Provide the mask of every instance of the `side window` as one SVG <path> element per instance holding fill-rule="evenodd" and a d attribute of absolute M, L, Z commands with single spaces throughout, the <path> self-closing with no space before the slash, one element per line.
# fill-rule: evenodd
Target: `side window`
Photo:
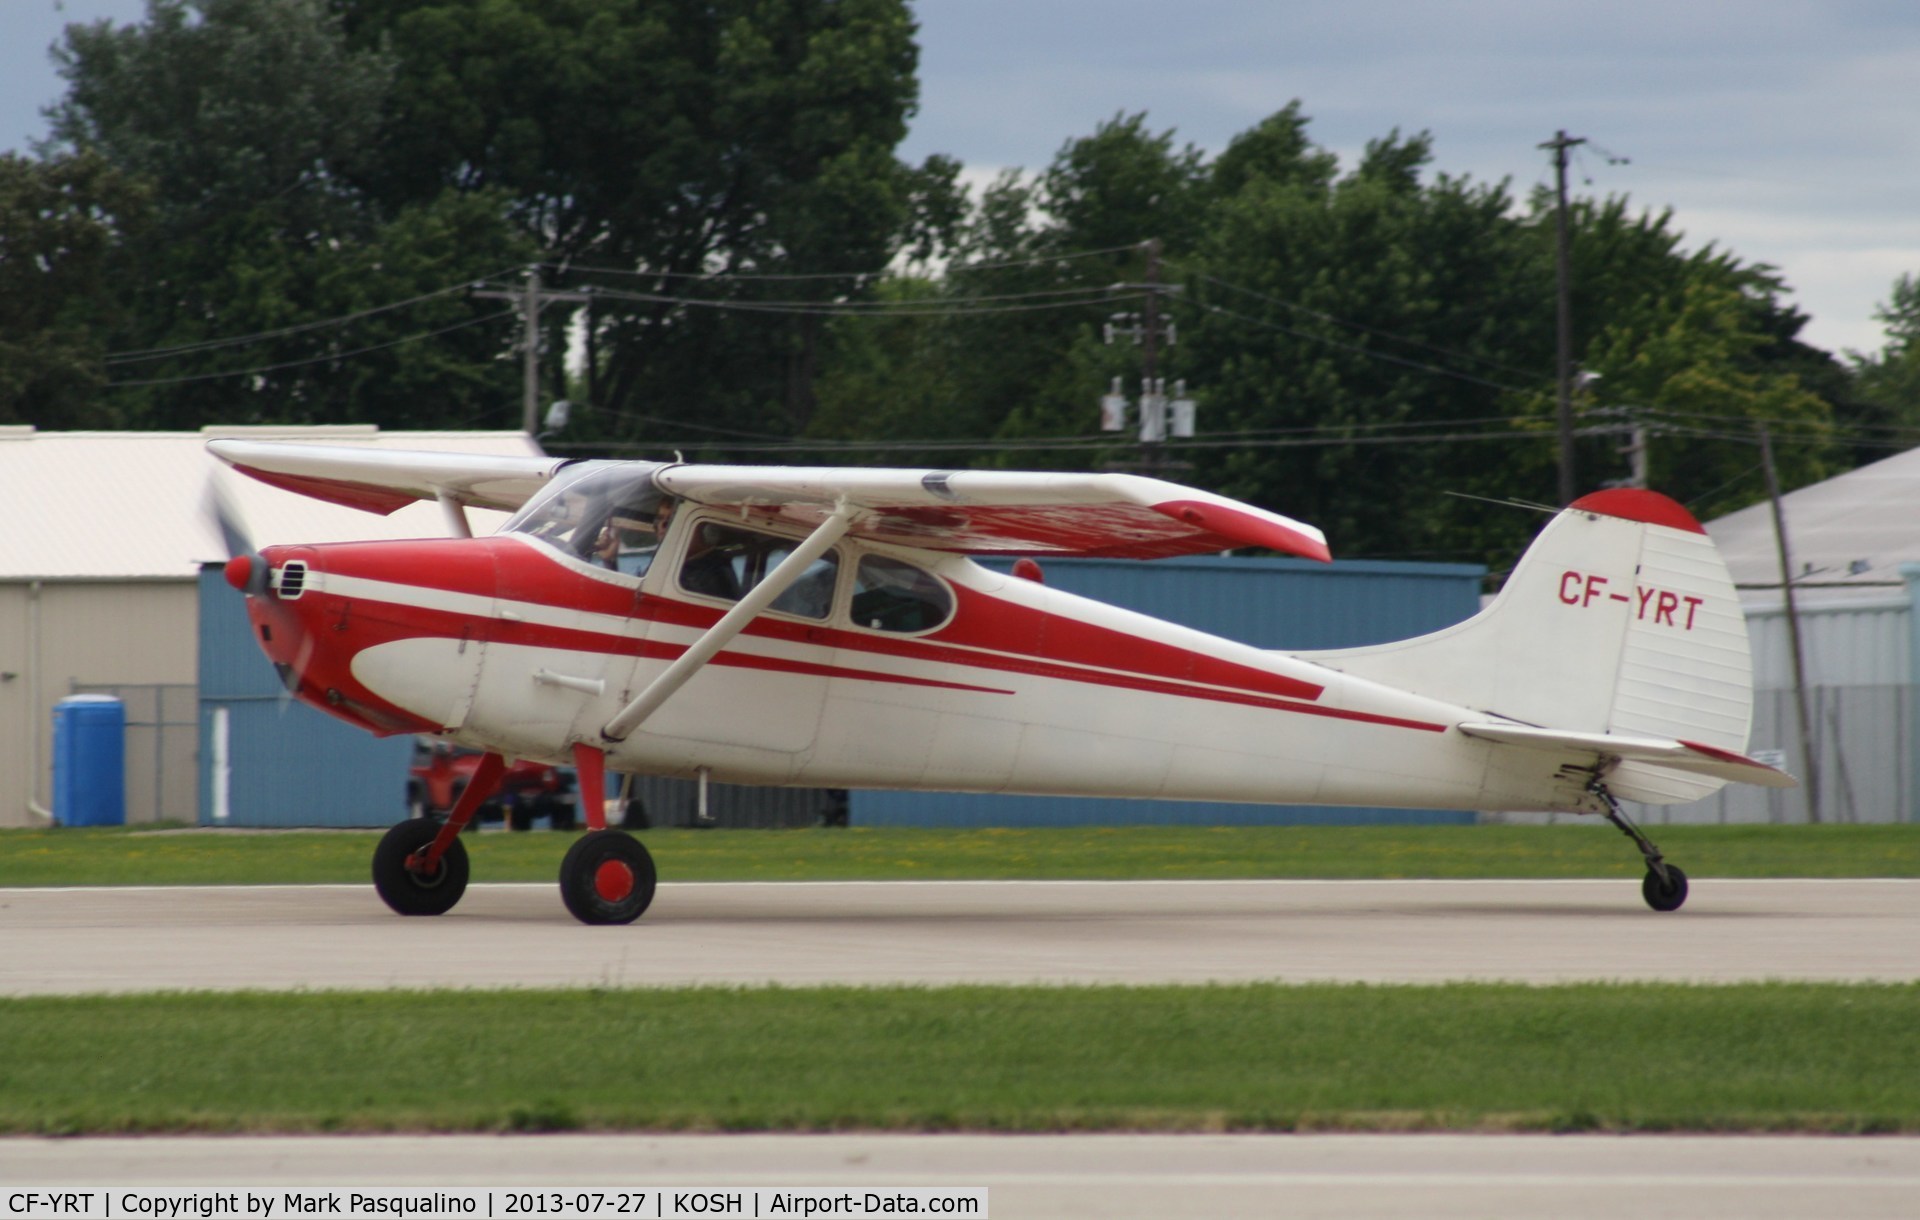
<path fill-rule="evenodd" d="M 679 587 L 688 592 L 736 602 L 763 580 L 799 545 L 796 540 L 764 534 L 707 521 L 696 526 L 679 571 Z M 814 619 L 825 619 L 830 611 L 838 573 L 838 553 L 831 550 L 812 563 L 799 579 L 770 605 L 773 610 Z"/>
<path fill-rule="evenodd" d="M 943 584 L 928 573 L 910 564 L 877 555 L 865 555 L 857 566 L 851 616 L 856 626 L 895 632 L 917 632 L 939 627 L 953 611 L 951 595 Z"/>

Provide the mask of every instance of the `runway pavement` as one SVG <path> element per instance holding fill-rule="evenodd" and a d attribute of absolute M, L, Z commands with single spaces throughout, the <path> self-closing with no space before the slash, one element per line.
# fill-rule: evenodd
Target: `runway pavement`
<path fill-rule="evenodd" d="M 0 1140 L 0 1179 L 9 1189 L 45 1186 L 122 1187 L 486 1187 L 892 1189 L 919 1186 L 986 1189 L 991 1217 L 1101 1217 L 1107 1220 L 1172 1216 L 1443 1220 L 1492 1217 L 1778 1220 L 1913 1216 L 1920 1193 L 1920 1138 L 1856 1140 L 1722 1136 L 1630 1137 L 1399 1135 L 951 1135 L 831 1134 L 815 1135 L 271 1138 Z"/>
<path fill-rule="evenodd" d="M 627 928 L 587 928 L 571 920 L 552 885 L 479 885 L 446 917 L 407 920 L 389 913 L 367 886 L 0 890 L 0 995 L 187 989 L 823 983 L 1298 981 L 1920 979 L 1920 881 L 1698 881 L 1682 912 L 1649 912 L 1632 881 L 1028 882 L 665 884 L 646 918 Z M 1345 1218 L 1522 1216 L 1909 1217 L 1920 1197 L 1920 1140 L 1907 1138 L 1146 1135 L 849 1135 L 0 1139 L 0 1181 L 12 1185 L 283 1186 L 987 1186 L 993 1217 L 1338 1216 Z"/>
<path fill-rule="evenodd" d="M 367 886 L 0 890 L 0 995 L 176 989 L 951 983 L 1127 983 L 1261 980 L 1417 982 L 1452 980 L 1920 980 L 1920 880 L 1793 881 L 1700 879 L 1684 909 L 1662 915 L 1644 907 L 1634 881 L 1422 881 L 699 883 L 663 884 L 652 910 L 630 927 L 585 927 L 569 918 L 553 885 L 476 885 L 450 914 L 432 919 L 393 916 Z"/>

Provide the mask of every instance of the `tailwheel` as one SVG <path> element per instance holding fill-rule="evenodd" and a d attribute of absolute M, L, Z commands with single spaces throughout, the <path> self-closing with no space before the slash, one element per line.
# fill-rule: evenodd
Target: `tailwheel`
<path fill-rule="evenodd" d="M 654 895 L 657 878 L 654 862 L 644 845 L 624 831 L 605 829 L 588 832 L 575 842 L 564 857 L 560 870 L 560 890 L 566 908 L 582 923 L 600 925 L 632 923 L 647 909 Z"/>
<path fill-rule="evenodd" d="M 469 880 L 469 862 L 464 845 L 455 837 L 432 868 L 415 868 L 408 862 L 435 841 L 443 827 L 440 821 L 432 818 L 408 819 L 393 826 L 378 843 L 372 861 L 372 877 L 377 892 L 390 908 L 401 915 L 440 915 L 451 909 L 462 896 Z"/>
<path fill-rule="evenodd" d="M 1605 816 L 1638 846 L 1648 866 L 1648 871 L 1643 881 L 1642 890 L 1644 901 L 1655 911 L 1668 912 L 1680 909 L 1688 895 L 1688 878 L 1679 867 L 1667 863 L 1657 847 L 1623 811 L 1604 783 L 1596 776 L 1586 788 L 1603 803 Z"/>
<path fill-rule="evenodd" d="M 1643 881 L 1642 890 L 1645 901 L 1654 910 L 1663 912 L 1676 910 L 1684 903 L 1688 892 L 1688 880 L 1686 874 L 1677 866 L 1668 864 L 1663 867 L 1667 877 L 1663 879 L 1657 871 L 1650 868 Z"/>

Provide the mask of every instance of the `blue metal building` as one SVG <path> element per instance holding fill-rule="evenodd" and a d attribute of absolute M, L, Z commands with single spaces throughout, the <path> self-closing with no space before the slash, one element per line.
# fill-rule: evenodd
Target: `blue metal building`
<path fill-rule="evenodd" d="M 275 675 L 254 644 L 242 601 L 212 565 L 200 577 L 200 819 L 203 824 L 270 826 L 385 826 L 402 817 L 411 738 L 376 738 L 286 698 Z M 1348 647 L 1405 638 L 1444 628 L 1477 612 L 1484 569 L 1477 565 L 1341 561 L 1326 566 L 1301 560 L 1203 557 L 1144 562 L 1127 560 L 1050 560 L 1044 565 L 1048 585 L 1264 648 L 1292 650 Z M 1361 809 L 963 794 L 855 791 L 850 798 L 850 819 L 854 825 L 999 826 L 1176 823 L 1215 825 L 1386 822 L 1470 822 L 1467 811 Z M 716 784 L 715 812 L 721 825 L 777 825 L 749 807 L 757 790 Z"/>
<path fill-rule="evenodd" d="M 225 583 L 220 565 L 202 568 L 199 580 L 199 822 L 208 826 L 386 827 L 405 815 L 405 787 L 412 750 L 411 737 L 378 738 L 288 698 L 275 672 L 254 642 L 243 598 Z"/>

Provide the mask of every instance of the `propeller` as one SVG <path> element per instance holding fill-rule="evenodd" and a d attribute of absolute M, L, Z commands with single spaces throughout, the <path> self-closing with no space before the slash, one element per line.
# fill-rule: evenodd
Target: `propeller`
<path fill-rule="evenodd" d="M 221 535 L 228 558 L 223 570 L 227 584 L 250 596 L 265 596 L 269 590 L 270 566 L 253 541 L 242 510 L 220 471 L 216 470 L 207 485 L 206 508 Z M 277 699 L 279 717 L 284 718 L 296 687 L 312 656 L 313 640 L 303 636 L 292 666 L 274 665 L 281 679 L 281 690 Z"/>
<path fill-rule="evenodd" d="M 222 538 L 228 558 L 224 571 L 227 583 L 250 596 L 267 592 L 268 565 L 253 542 L 239 506 L 217 470 L 207 484 L 206 506 Z"/>

